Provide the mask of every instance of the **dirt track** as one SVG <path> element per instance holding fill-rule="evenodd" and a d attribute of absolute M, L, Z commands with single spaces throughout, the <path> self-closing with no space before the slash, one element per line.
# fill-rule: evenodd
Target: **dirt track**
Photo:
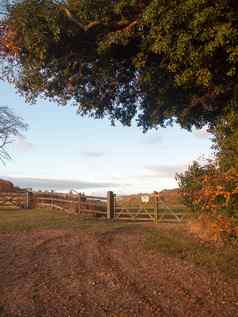
<path fill-rule="evenodd" d="M 0 317 L 6 317 L 25 316 L 29 317 L 42 316 L 62 317 L 77 316 L 116 316 L 205 316 L 238 316 L 238 287 L 236 283 L 227 284 L 218 273 L 209 274 L 205 271 L 183 261 L 175 258 L 163 256 L 154 252 L 145 251 L 143 247 L 143 235 L 139 232 L 131 232 L 124 229 L 108 233 L 83 233 L 55 230 L 42 230 L 29 233 L 9 234 L 0 234 Z"/>

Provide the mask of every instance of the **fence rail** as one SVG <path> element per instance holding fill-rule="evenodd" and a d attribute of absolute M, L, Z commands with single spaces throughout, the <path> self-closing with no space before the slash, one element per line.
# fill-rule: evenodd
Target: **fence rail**
<path fill-rule="evenodd" d="M 29 208 L 30 202 L 30 193 L 26 191 L 20 191 L 16 192 L 0 192 L 0 208 L 11 209 Z"/>
<path fill-rule="evenodd" d="M 55 196 L 55 193 L 35 193 L 35 206 L 38 207 L 44 206 L 49 208 L 56 209 L 65 210 L 70 213 L 85 214 L 97 216 L 101 216 L 107 217 L 107 197 L 88 196 L 80 194 L 61 194 L 57 193 Z"/>

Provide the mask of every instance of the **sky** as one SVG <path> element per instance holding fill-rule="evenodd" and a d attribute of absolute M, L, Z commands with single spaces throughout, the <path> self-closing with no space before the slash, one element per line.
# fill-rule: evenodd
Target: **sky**
<path fill-rule="evenodd" d="M 26 104 L 24 98 L 19 96 L 13 87 L 0 81 L 0 105 L 10 107 L 16 114 L 20 115 L 29 126 L 28 130 L 21 137 L 17 137 L 8 149 L 12 159 L 6 162 L 6 166 L 0 164 L 0 177 L 12 180 L 16 185 L 35 189 L 47 190 L 68 191 L 72 189 L 82 192 L 93 194 L 106 193 L 109 189 L 119 194 L 143 193 L 178 187 L 175 178 L 175 173 L 184 171 L 193 160 L 211 156 L 211 137 L 205 129 L 189 132 L 177 126 L 152 130 L 144 134 L 141 129 L 135 126 L 129 127 L 124 127 L 119 124 L 112 128 L 108 119 L 96 120 L 79 116 L 76 112 L 77 108 L 70 105 L 62 106 L 41 99 L 34 105 Z"/>

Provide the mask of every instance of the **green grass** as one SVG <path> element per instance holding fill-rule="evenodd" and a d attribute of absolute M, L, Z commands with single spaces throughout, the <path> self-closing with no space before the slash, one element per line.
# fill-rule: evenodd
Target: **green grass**
<path fill-rule="evenodd" d="M 32 210 L 0 210 L 0 233 L 7 233 L 28 232 L 35 229 L 50 229 L 77 230 L 102 231 L 109 231 L 117 229 L 122 228 L 133 226 L 133 224 L 120 223 L 116 223 L 100 219 L 86 219 L 76 215 L 69 215 L 63 212 L 57 211 L 52 211 L 45 209 L 36 209 Z"/>
<path fill-rule="evenodd" d="M 68 215 L 65 213 L 57 211 L 51 211 L 44 209 L 36 209 L 34 210 L 0 210 L 0 233 L 8 233 L 29 232 L 33 230 L 47 229 L 77 230 L 95 233 L 115 232 L 120 229 L 141 231 L 145 238 L 145 242 L 144 247 L 148 250 L 150 250 L 187 261 L 211 271 L 217 270 L 222 272 L 226 276 L 230 278 L 238 278 L 238 240 L 218 248 L 211 244 L 205 244 L 187 234 L 182 230 L 183 226 L 179 224 L 171 226 L 161 224 L 157 227 L 149 227 L 134 223 L 115 222 L 99 219 L 86 219 L 76 215 Z M 1 315 L 1 306 L 0 308 L 0 317 Z"/>
<path fill-rule="evenodd" d="M 145 248 L 150 250 L 157 251 L 163 254 L 179 258 L 199 266 L 205 268 L 209 271 L 213 271 L 216 270 L 221 272 L 228 278 L 234 278 L 238 279 L 238 241 L 234 241 L 218 247 L 211 243 L 203 243 L 197 239 L 184 233 L 184 232 L 178 228 L 173 230 L 159 229 L 160 230 L 151 229 L 145 232 Z"/>

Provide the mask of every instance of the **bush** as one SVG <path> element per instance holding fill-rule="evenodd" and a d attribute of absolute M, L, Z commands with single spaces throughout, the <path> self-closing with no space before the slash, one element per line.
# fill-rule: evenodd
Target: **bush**
<path fill-rule="evenodd" d="M 180 190 L 182 194 L 183 203 L 194 212 L 201 212 L 201 204 L 199 200 L 199 194 L 203 188 L 203 184 L 204 178 L 208 175 L 213 175 L 215 172 L 215 166 L 210 162 L 205 165 L 201 165 L 199 162 L 195 161 L 188 167 L 188 170 L 183 173 L 176 174 L 176 179 L 178 182 Z"/>
<path fill-rule="evenodd" d="M 184 173 L 177 174 L 176 178 L 177 178 L 185 205 L 194 211 L 199 213 L 206 212 L 214 215 L 219 214 L 226 215 L 234 218 L 238 218 L 238 171 L 235 169 L 231 169 L 225 172 L 216 167 L 215 163 L 211 162 L 205 166 L 201 166 L 198 162 L 194 162 Z"/>
<path fill-rule="evenodd" d="M 238 221 L 238 112 L 230 111 L 225 114 L 210 131 L 214 134 L 213 143 L 214 141 L 213 149 L 215 149 L 215 160 L 206 162 L 208 164 L 202 165 L 195 161 L 185 172 L 176 176 L 184 200 L 184 204 L 194 211 L 203 216 L 208 215 L 214 219 L 221 231 L 227 232 L 231 235 L 238 236 L 238 231 L 237 227 Z"/>

